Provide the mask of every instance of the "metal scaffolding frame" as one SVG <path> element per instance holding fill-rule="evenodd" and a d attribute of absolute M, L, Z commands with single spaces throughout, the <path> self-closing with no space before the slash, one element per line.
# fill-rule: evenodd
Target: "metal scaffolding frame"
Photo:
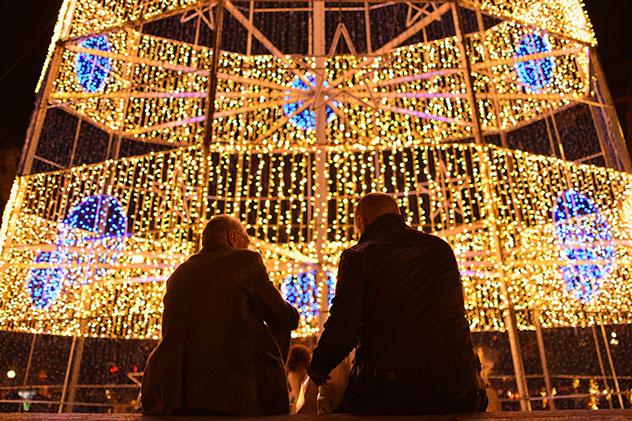
<path fill-rule="evenodd" d="M 218 81 L 234 79 L 233 75 L 223 74 L 219 68 L 219 52 L 221 48 L 221 31 L 224 13 L 228 13 L 248 31 L 248 53 L 255 39 L 277 58 L 285 60 L 285 55 L 253 23 L 255 13 L 275 13 L 300 10 L 310 12 L 310 50 L 316 58 L 315 74 L 317 88 L 312 98 L 306 98 L 304 92 L 279 93 L 274 105 L 305 99 L 302 107 L 296 110 L 295 115 L 310 107 L 316 112 L 316 142 L 312 176 L 307 182 L 313 185 L 313 218 L 315 226 L 313 237 L 318 256 L 315 262 L 306 256 L 299 256 L 305 263 L 316 266 L 318 283 L 323 289 L 320 305 L 321 325 L 328 315 L 325 248 L 327 237 L 327 171 L 326 164 L 328 145 L 326 130 L 327 121 L 326 108 L 334 99 L 402 113 L 421 119 L 437 119 L 471 128 L 477 145 L 485 145 L 485 134 L 499 134 L 503 146 L 507 147 L 507 133 L 512 129 L 483 130 L 477 107 L 477 95 L 473 88 L 472 71 L 488 72 L 492 66 L 571 53 L 575 50 L 566 50 L 501 61 L 489 61 L 479 64 L 471 64 L 466 49 L 468 35 L 463 30 L 461 7 L 476 11 L 479 34 L 484 34 L 482 15 L 476 1 L 442 0 L 410 2 L 403 0 L 394 0 L 388 3 L 405 3 L 409 5 L 408 28 L 378 49 L 372 49 L 369 11 L 386 5 L 380 0 L 365 0 L 361 8 L 352 0 L 338 0 L 341 6 L 329 8 L 324 1 L 311 0 L 309 7 L 294 8 L 290 7 L 256 8 L 253 0 L 246 9 L 230 0 L 205 0 L 168 13 L 174 15 L 192 12 L 190 19 L 196 18 L 198 27 L 203 23 L 212 27 L 216 34 L 211 69 L 204 69 L 173 65 L 170 69 L 188 73 L 209 74 L 207 92 L 148 92 L 141 94 L 130 92 L 107 94 L 69 94 L 57 97 L 52 95 L 54 81 L 64 50 L 122 60 L 128 63 L 166 67 L 165 63 L 134 56 L 127 56 L 79 47 L 75 42 L 83 37 L 70 37 L 68 27 L 55 46 L 43 89 L 29 128 L 20 166 L 20 175 L 32 174 L 34 159 L 46 160 L 36 154 L 46 114 L 49 109 L 59 107 L 71 112 L 65 104 L 88 97 L 105 98 L 109 95 L 128 100 L 130 96 L 165 97 L 183 96 L 206 99 L 206 115 L 196 118 L 195 122 L 204 122 L 204 162 L 208 164 L 209 148 L 213 141 L 213 117 L 231 115 L 215 111 Z M 427 113 L 390 107 L 378 103 L 375 98 L 386 95 L 372 92 L 371 82 L 367 79 L 367 89 L 358 87 L 344 90 L 344 97 L 333 88 L 337 81 L 330 82 L 331 89 L 325 86 L 324 63 L 326 56 L 335 54 L 338 41 L 342 39 L 352 48 L 352 42 L 339 27 L 330 49 L 326 44 L 325 27 L 326 11 L 361 11 L 365 13 L 367 54 L 363 60 L 368 67 L 381 55 L 397 47 L 438 19 L 452 17 L 463 58 L 462 68 L 455 70 L 463 74 L 468 92 L 459 98 L 469 101 L 473 113 L 471 121 L 456 121 Z M 632 172 L 632 165 L 597 54 L 594 48 L 591 52 L 593 98 L 576 98 L 576 104 L 588 104 L 599 138 L 600 154 L 579 158 L 579 162 L 602 156 L 609 168 Z M 511 303 L 503 313 L 510 344 L 522 410 L 530 410 L 527 382 L 520 347 L 515 311 Z M 83 337 L 73 340 L 59 410 L 72 408 L 83 346 Z M 122 136 L 143 134 L 113 129 L 75 113 L 79 118 L 68 167 L 73 167 L 81 125 L 87 122 L 111 133 L 108 158 L 118 159 Z M 556 124 L 556 110 L 550 110 L 549 115 L 542 116 L 546 123 L 552 156 L 565 158 L 563 145 Z M 536 313 L 536 332 L 548 399 L 553 397 L 539 318 Z M 159 17 L 125 22 L 97 32 L 104 33 L 131 27 L 142 33 L 142 26 Z M 493 100 L 497 123 L 499 100 L 518 99 L 519 95 L 502 95 L 493 90 L 478 97 Z M 600 324 L 603 340 L 621 406 L 623 404 L 603 324 Z M 497 252 L 493 258 L 502 266 L 504 259 L 500 245 L 500 238 L 491 238 Z M 145 132 L 192 123 L 194 119 L 172 122 L 159 127 L 147 127 Z M 495 232 L 497 209 L 490 208 L 488 222 Z M 305 82 L 305 68 L 293 66 L 292 71 Z M 230 111 L 236 114 L 253 109 L 247 106 Z M 209 193 L 205 190 L 203 206 L 209 201 Z M 545 99 L 560 100 L 561 96 L 551 95 Z M 595 344 L 599 353 L 598 337 L 595 332 Z M 424 92 L 417 92 L 415 98 L 423 97 Z M 492 195 L 489 185 L 484 195 Z M 205 14 L 214 15 L 212 23 Z M 63 169 L 60 163 L 48 162 Z M 261 243 L 264 248 L 275 245 Z M 270 130 L 259 137 L 271 135 Z M 604 378 L 603 361 L 599 352 Z M 267 0 L 256 0 L 259 5 Z M 277 127 L 288 121 L 279 121 Z M 340 79 L 350 76 L 344 73 Z M 208 216 L 205 209 L 201 215 Z M 67 394 L 70 402 L 65 402 Z"/>

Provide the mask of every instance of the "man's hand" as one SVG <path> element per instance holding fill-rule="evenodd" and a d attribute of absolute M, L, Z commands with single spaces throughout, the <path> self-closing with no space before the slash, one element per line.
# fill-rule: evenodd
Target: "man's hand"
<path fill-rule="evenodd" d="M 324 384 L 329 380 L 330 380 L 330 376 L 327 374 L 320 374 L 313 371 L 311 367 L 308 367 L 307 372 L 308 375 L 313 382 L 318 386 L 320 386 Z"/>

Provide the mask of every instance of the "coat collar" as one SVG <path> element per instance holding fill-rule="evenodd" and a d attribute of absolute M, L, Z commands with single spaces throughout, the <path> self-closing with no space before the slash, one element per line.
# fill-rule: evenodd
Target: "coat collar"
<path fill-rule="evenodd" d="M 201 254 L 207 254 L 205 253 L 215 252 L 223 250 L 230 249 L 231 247 L 226 244 L 210 244 L 212 245 L 207 245 L 202 247 L 200 251 Z"/>
<path fill-rule="evenodd" d="M 374 220 L 365 230 L 357 243 L 362 243 L 376 237 L 385 232 L 397 229 L 402 229 L 407 226 L 402 215 L 394 213 L 389 213 L 381 216 Z"/>

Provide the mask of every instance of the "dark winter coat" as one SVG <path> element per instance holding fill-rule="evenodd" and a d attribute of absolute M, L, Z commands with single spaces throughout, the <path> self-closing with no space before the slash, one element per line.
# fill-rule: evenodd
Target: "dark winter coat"
<path fill-rule="evenodd" d="M 448 399 L 468 390 L 477 390 L 483 387 L 478 374 L 480 365 L 473 351 L 469 326 L 465 312 L 462 285 L 455 256 L 450 246 L 440 238 L 420 232 L 407 226 L 400 215 L 388 214 L 380 217 L 368 227 L 357 245 L 343 252 L 339 265 L 336 293 L 323 333 L 313 354 L 311 368 L 314 373 L 324 375 L 336 367 L 351 350 L 356 347 L 356 358 L 342 405 L 344 411 L 355 411 L 355 405 L 371 393 L 375 396 L 382 384 L 402 384 L 405 392 L 414 383 L 417 390 L 430 400 Z"/>
<path fill-rule="evenodd" d="M 286 414 L 289 410 L 287 383 L 281 352 L 274 334 L 280 331 L 288 332 L 297 328 L 299 319 L 298 311 L 285 301 L 269 279 L 261 256 L 256 252 L 223 246 L 204 249 L 177 268 L 167 282 L 162 323 L 162 340 L 149 357 L 145 369 L 142 388 L 142 402 L 144 413 L 163 414 L 185 409 L 192 409 L 240 415 Z"/>

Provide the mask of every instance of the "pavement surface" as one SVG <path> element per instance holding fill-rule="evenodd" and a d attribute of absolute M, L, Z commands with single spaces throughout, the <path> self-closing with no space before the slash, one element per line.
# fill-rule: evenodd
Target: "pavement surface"
<path fill-rule="evenodd" d="M 525 413 L 513 412 L 489 413 L 470 415 L 387 417 L 375 417 L 344 415 L 328 415 L 324 416 L 306 415 L 247 418 L 231 417 L 211 417 L 145 416 L 138 414 L 36 414 L 19 413 L 21 414 L 0 413 L 0 421 L 134 421 L 182 421 L 186 420 L 207 421 L 245 419 L 265 421 L 352 421 L 368 419 L 375 420 L 385 419 L 392 420 L 455 421 L 556 421 L 560 420 L 581 421 L 617 421 L 632 420 L 632 410 L 574 411 L 541 411 Z"/>

